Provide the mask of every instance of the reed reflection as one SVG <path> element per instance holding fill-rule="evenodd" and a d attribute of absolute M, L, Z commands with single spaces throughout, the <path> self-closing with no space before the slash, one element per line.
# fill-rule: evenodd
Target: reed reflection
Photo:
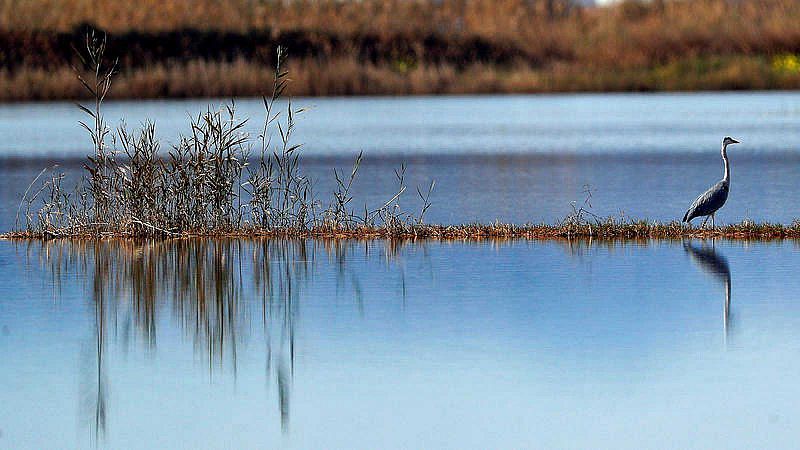
<path fill-rule="evenodd" d="M 106 350 L 106 297 L 103 293 L 105 289 L 104 280 L 95 278 L 93 285 L 92 296 L 93 316 L 94 314 L 92 333 L 82 351 L 81 378 L 81 393 L 79 409 L 83 411 L 83 416 L 88 418 L 88 426 L 93 447 L 101 446 L 106 433 L 107 415 L 107 397 L 108 383 L 105 360 Z"/>
<path fill-rule="evenodd" d="M 725 296 L 723 314 L 723 325 L 725 344 L 727 345 L 730 329 L 731 284 L 731 275 L 729 265 L 727 260 L 724 256 L 717 252 L 713 245 L 697 246 L 690 242 L 684 242 L 683 247 L 694 263 L 703 271 L 724 285 L 725 291 Z"/>
<path fill-rule="evenodd" d="M 350 296 L 362 316 L 366 298 L 359 273 L 348 261 L 354 256 L 376 259 L 369 264 L 393 264 L 402 249 L 397 243 L 388 244 L 373 257 L 374 248 L 360 242 L 271 239 L 243 240 L 194 239 L 165 241 L 51 241 L 29 246 L 29 257 L 36 254 L 53 279 L 56 290 L 76 276 L 85 279 L 87 298 L 94 313 L 92 339 L 93 355 L 82 355 L 81 406 L 82 422 L 89 420 L 93 442 L 101 443 L 108 430 L 107 418 L 109 414 L 107 366 L 109 340 L 125 353 L 139 349 L 154 354 L 158 348 L 158 336 L 167 334 L 164 327 L 177 327 L 192 344 L 195 354 L 204 361 L 209 375 L 225 371 L 236 378 L 239 368 L 237 354 L 242 344 L 263 336 L 265 377 L 268 390 L 275 389 L 282 431 L 289 431 L 291 395 L 296 359 L 296 337 L 300 323 L 301 301 L 323 268 L 333 268 L 338 293 Z M 399 289 L 405 290 L 403 270 L 398 273 Z"/>

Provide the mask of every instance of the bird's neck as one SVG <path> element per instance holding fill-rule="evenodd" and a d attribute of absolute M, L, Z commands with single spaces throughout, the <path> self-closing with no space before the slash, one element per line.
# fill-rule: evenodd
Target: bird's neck
<path fill-rule="evenodd" d="M 728 158 L 726 149 L 727 145 L 723 145 L 722 148 L 721 152 L 724 163 L 724 174 L 723 181 L 727 183 L 731 182 L 730 181 L 730 166 Z"/>

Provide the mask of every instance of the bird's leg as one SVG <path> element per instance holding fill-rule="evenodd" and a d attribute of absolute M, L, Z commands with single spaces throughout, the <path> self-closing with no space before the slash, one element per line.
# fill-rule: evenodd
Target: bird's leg
<path fill-rule="evenodd" d="M 710 216 L 705 216 L 705 218 L 701 225 L 701 228 L 705 228 L 706 226 L 706 224 Z"/>
<path fill-rule="evenodd" d="M 712 227 L 713 228 L 715 229 L 715 213 L 713 213 L 712 215 L 711 213 Z"/>

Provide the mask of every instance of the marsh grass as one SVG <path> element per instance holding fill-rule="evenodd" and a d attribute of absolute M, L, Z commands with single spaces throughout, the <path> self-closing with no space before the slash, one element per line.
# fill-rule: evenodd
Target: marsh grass
<path fill-rule="evenodd" d="M 83 98 L 69 71 L 68 62 L 75 60 L 69 49 L 89 22 L 116 36 L 108 54 L 120 56 L 120 73 L 112 97 L 135 98 L 259 95 L 266 84 L 274 57 L 271 49 L 278 44 L 291 46 L 295 95 L 437 94 L 442 93 L 767 89 L 795 89 L 800 87 L 800 70 L 797 61 L 800 50 L 800 3 L 794 0 L 757 0 L 627 1 L 600 8 L 583 8 L 568 0 L 370 0 L 352 1 L 326 0 L 279 2 L 268 0 L 189 0 L 121 2 L 114 0 L 0 0 L 0 101 Z"/>
<path fill-rule="evenodd" d="M 216 236 L 277 234 L 291 236 L 322 232 L 334 234 L 359 229 L 379 230 L 393 235 L 423 224 L 424 213 L 429 209 L 434 182 L 426 190 L 416 189 L 424 205 L 419 215 L 405 210 L 399 204 L 407 189 L 404 165 L 395 171 L 398 187 L 381 206 L 357 211 L 352 204 L 351 189 L 364 156 L 359 154 L 348 176 L 335 170 L 336 188 L 330 201 L 325 203 L 314 195 L 312 181 L 304 175 L 301 162 L 301 145 L 294 142 L 296 117 L 304 112 L 289 101 L 285 110 L 279 111 L 276 106 L 285 93 L 289 80 L 285 65 L 285 52 L 279 46 L 270 94 L 263 97 L 264 113 L 262 130 L 255 139 L 243 131 L 248 119 L 239 118 L 233 100 L 220 110 L 208 110 L 189 121 L 189 131 L 164 153 L 156 136 L 156 124 L 149 121 L 133 131 L 124 124 L 112 132 L 103 117 L 102 105 L 111 89 L 116 64 L 104 60 L 106 37 L 91 33 L 86 37 L 86 48 L 81 59 L 84 67 L 76 68 L 77 79 L 93 99 L 90 106 L 78 105 L 90 120 L 79 122 L 91 139 L 93 150 L 84 166 L 84 173 L 76 189 L 70 190 L 64 186 L 65 175 L 55 170 L 44 170 L 25 191 L 18 210 L 17 230 L 9 236 L 39 238 L 124 236 L 129 237 L 168 237 L 192 235 Z"/>
<path fill-rule="evenodd" d="M 343 55 L 320 60 L 308 57 L 294 58 L 290 63 L 293 78 L 292 91 L 295 95 L 308 96 L 395 95 L 449 95 L 505 93 L 675 91 L 766 89 L 800 89 L 800 72 L 794 70 L 782 59 L 776 65 L 766 55 L 743 55 L 688 57 L 641 67 L 593 67 L 578 61 L 561 61 L 541 66 L 533 66 L 525 62 L 503 65 L 490 62 L 474 62 L 468 64 L 421 62 L 400 72 L 389 62 L 361 61 L 357 55 Z M 187 61 L 158 62 L 146 67 L 124 68 L 115 79 L 115 87 L 109 98 L 118 99 L 170 98 L 192 98 L 258 96 L 269 81 L 270 66 L 257 62 L 240 59 L 231 62 L 195 59 Z M 74 75 L 68 67 L 50 68 L 25 66 L 14 70 L 0 68 L 0 101 L 41 101 L 85 98 L 85 92 L 74 83 Z"/>

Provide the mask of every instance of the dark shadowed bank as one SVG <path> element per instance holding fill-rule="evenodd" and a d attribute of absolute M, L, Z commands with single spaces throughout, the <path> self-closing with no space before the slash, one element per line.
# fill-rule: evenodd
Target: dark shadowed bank
<path fill-rule="evenodd" d="M 412 0 L 342 2 L 331 0 L 289 2 L 188 0 L 130 2 L 69 0 L 55 4 L 46 0 L 0 0 L 0 100 L 46 100 L 85 97 L 84 92 L 72 82 L 71 66 L 78 64 L 72 48 L 81 46 L 87 24 L 109 33 L 108 57 L 119 59 L 119 72 L 111 98 L 135 98 L 227 96 L 259 96 L 270 83 L 276 45 L 289 48 L 294 95 L 346 95 L 535 92 L 756 89 L 800 89 L 800 3 L 788 0 L 763 0 L 625 1 L 610 7 L 588 8 L 569 0 L 434 1 Z"/>
<path fill-rule="evenodd" d="M 585 223 L 581 224 L 569 223 L 530 225 L 518 225 L 501 223 L 487 224 L 449 225 L 406 224 L 398 227 L 374 226 L 356 226 L 348 228 L 317 227 L 305 229 L 279 229 L 245 228 L 234 230 L 215 230 L 197 231 L 145 233 L 111 228 L 90 228 L 43 231 L 20 231 L 0 235 L 0 239 L 13 240 L 47 240 L 60 239 L 77 240 L 136 239 L 143 238 L 168 239 L 222 238 L 247 239 L 251 238 L 361 240 L 385 239 L 402 241 L 424 240 L 499 241 L 515 239 L 544 240 L 569 240 L 630 241 L 700 239 L 719 239 L 753 241 L 800 239 L 800 223 L 795 222 L 790 225 L 746 222 L 711 228 L 688 227 L 677 222 L 665 223 L 642 221 L 619 222 L 609 219 L 598 224 Z"/>

